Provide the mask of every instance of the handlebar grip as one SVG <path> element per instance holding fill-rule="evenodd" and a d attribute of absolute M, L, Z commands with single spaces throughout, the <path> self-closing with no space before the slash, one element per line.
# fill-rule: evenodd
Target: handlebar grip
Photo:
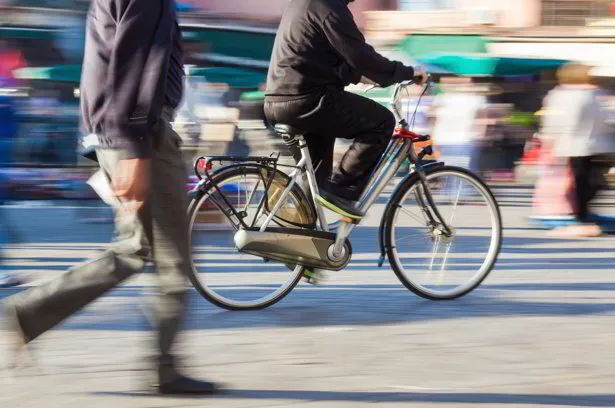
<path fill-rule="evenodd" d="M 418 75 L 413 77 L 412 82 L 417 84 L 426 83 L 430 81 L 431 79 L 431 75 L 427 74 L 424 76 L 422 76 Z"/>

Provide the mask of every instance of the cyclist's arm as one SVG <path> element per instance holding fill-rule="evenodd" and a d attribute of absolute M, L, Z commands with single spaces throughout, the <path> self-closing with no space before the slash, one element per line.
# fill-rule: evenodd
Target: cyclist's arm
<path fill-rule="evenodd" d="M 364 76 L 361 76 L 360 83 L 370 85 L 380 85 L 370 79 Z"/>
<path fill-rule="evenodd" d="M 350 84 L 357 84 L 361 82 L 361 74 L 358 72 L 346 62 L 342 62 L 338 70 L 338 74 L 344 86 L 348 86 Z"/>
<path fill-rule="evenodd" d="M 391 61 L 376 52 L 373 47 L 368 44 L 354 21 L 353 17 L 348 9 L 332 11 L 323 21 L 323 31 L 328 41 L 340 56 L 358 73 L 381 86 L 387 86 L 413 78 L 414 72 L 413 68 L 405 66 L 401 63 L 396 61 Z"/>

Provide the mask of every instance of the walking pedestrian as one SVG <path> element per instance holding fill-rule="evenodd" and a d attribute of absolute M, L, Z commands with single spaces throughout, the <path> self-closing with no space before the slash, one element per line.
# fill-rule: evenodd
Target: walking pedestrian
<path fill-rule="evenodd" d="M 16 274 L 7 273 L 2 271 L 3 245 L 7 242 L 14 241 L 16 234 L 14 227 L 9 223 L 2 207 L 5 203 L 8 195 L 7 180 L 4 170 L 13 160 L 13 150 L 14 142 L 17 136 L 18 128 L 17 118 L 16 118 L 13 99 L 8 94 L 4 94 L 3 89 L 8 89 L 15 86 L 15 79 L 13 76 L 13 70 L 20 68 L 24 65 L 23 57 L 19 51 L 10 49 L 7 42 L 0 40 L 0 288 L 7 288 L 21 285 L 24 281 L 23 277 Z"/>
<path fill-rule="evenodd" d="M 574 187 L 573 206 L 577 225 L 561 228 L 556 233 L 568 236 L 593 236 L 601 234 L 599 227 L 592 222 L 588 206 L 600 189 L 606 187 L 606 176 L 613 162 L 612 156 L 615 152 L 615 139 L 605 110 L 601 103 L 602 91 L 592 81 L 590 74 L 591 67 L 576 63 L 564 65 L 558 72 L 559 85 L 550 92 L 545 99 L 544 114 L 545 115 L 540 137 L 551 143 L 553 155 L 557 165 L 567 169 Z"/>
<path fill-rule="evenodd" d="M 72 269 L 61 277 L 7 299 L 4 308 L 16 342 L 14 353 L 142 269 L 148 260 L 152 260 L 159 277 L 160 287 L 154 313 L 158 331 L 156 366 L 158 379 L 155 389 L 163 394 L 212 393 L 217 389 L 215 384 L 188 378 L 179 373 L 173 347 L 185 312 L 191 256 L 188 239 L 187 200 L 184 188 L 186 181 L 185 169 L 180 150 L 180 139 L 169 124 L 182 97 L 183 79 L 181 36 L 173 0 L 92 0 L 88 15 L 85 52 L 81 85 L 81 117 L 90 155 L 99 161 L 101 177 L 112 185 L 114 194 L 117 238 L 112 247 L 92 260 Z"/>

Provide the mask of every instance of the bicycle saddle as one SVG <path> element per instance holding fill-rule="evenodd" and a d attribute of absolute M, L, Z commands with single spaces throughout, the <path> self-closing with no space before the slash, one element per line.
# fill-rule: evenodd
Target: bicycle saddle
<path fill-rule="evenodd" d="M 289 125 L 283 124 L 276 124 L 273 129 L 278 133 L 282 135 L 287 135 L 292 137 L 302 135 L 304 134 L 304 132 L 300 130 Z"/>

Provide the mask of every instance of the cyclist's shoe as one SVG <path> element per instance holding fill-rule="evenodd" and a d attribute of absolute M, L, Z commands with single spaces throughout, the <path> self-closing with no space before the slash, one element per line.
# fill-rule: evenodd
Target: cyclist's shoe
<path fill-rule="evenodd" d="M 338 174 L 334 174 L 331 178 L 325 181 L 322 186 L 323 190 L 332 195 L 350 201 L 358 201 L 365 186 L 363 181 L 349 180 Z"/>
<path fill-rule="evenodd" d="M 313 285 L 317 285 L 321 284 L 324 280 L 325 276 L 320 270 L 316 269 L 309 268 L 304 271 L 303 276 L 303 280 L 307 283 Z"/>
<path fill-rule="evenodd" d="M 357 220 L 361 219 L 364 215 L 356 206 L 356 201 L 350 201 L 340 197 L 327 192 L 323 190 L 322 195 L 317 196 L 316 199 L 320 204 L 339 215 L 352 219 Z"/>

